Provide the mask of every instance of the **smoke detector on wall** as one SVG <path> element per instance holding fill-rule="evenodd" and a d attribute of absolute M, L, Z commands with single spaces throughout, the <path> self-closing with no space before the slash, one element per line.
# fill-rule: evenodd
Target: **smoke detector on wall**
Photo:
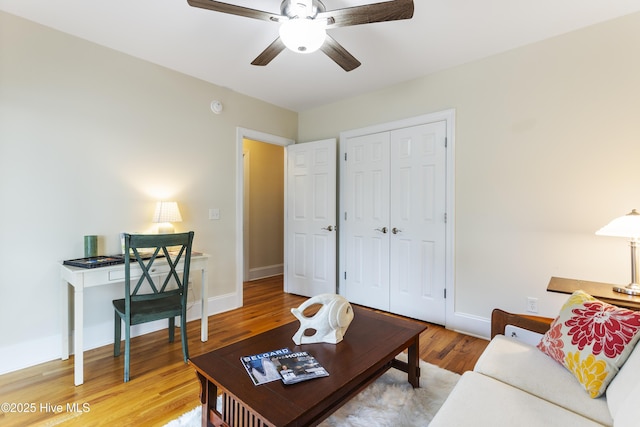
<path fill-rule="evenodd" d="M 223 106 L 221 102 L 217 100 L 213 100 L 215 101 L 212 101 L 210 106 L 212 111 L 216 114 L 218 114 L 222 113 L 223 109 Z"/>

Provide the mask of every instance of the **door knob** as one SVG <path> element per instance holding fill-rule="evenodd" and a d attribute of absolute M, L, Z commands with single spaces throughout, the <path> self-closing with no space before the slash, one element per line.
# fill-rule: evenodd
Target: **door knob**
<path fill-rule="evenodd" d="M 393 234 L 397 234 L 401 232 L 403 231 L 395 227 L 392 228 L 392 232 Z"/>
<path fill-rule="evenodd" d="M 333 231 L 333 226 L 329 225 L 330 226 L 321 228 L 322 230 Z"/>
<path fill-rule="evenodd" d="M 377 228 L 374 230 L 382 233 L 385 234 L 387 233 L 387 227 L 383 227 L 381 228 Z"/>

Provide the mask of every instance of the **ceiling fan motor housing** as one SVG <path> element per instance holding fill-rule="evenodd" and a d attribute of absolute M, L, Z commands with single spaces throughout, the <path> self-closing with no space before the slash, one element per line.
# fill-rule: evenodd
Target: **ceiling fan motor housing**
<path fill-rule="evenodd" d="M 301 18 L 307 18 L 314 19 L 318 14 L 326 11 L 324 4 L 318 0 L 283 0 L 280 7 L 282 15 L 292 18 L 296 17 Z"/>

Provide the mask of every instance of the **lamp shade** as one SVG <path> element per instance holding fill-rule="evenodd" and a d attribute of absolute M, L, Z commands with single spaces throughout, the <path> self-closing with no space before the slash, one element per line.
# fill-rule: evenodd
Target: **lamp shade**
<path fill-rule="evenodd" d="M 311 53 L 317 51 L 322 45 L 326 38 L 326 30 L 323 22 L 304 18 L 294 18 L 282 23 L 279 30 L 279 34 L 282 41 L 288 49 L 298 53 Z"/>
<path fill-rule="evenodd" d="M 160 201 L 156 203 L 156 207 L 153 218 L 153 223 L 164 223 L 181 222 L 182 218 L 179 210 L 177 202 L 173 201 Z"/>
<path fill-rule="evenodd" d="M 633 209 L 631 212 L 624 216 L 615 219 L 595 233 L 597 235 L 620 237 L 636 238 L 640 237 L 640 213 Z"/>

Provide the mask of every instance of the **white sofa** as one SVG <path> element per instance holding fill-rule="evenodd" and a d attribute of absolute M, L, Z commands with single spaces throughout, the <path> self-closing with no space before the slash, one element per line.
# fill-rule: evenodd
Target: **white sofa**
<path fill-rule="evenodd" d="M 640 414 L 637 409 L 640 398 L 640 349 L 636 346 L 627 360 L 609 385 L 605 395 L 593 400 L 567 369 L 535 347 L 498 333 L 508 323 L 543 334 L 551 319 L 545 322 L 517 316 L 495 309 L 492 319 L 492 339 L 473 369 L 463 374 L 456 386 L 432 421 L 429 427 L 489 426 L 493 427 L 512 426 L 524 427 L 557 426 L 565 427 L 584 426 L 606 426 L 623 427 L 640 426 Z"/>

